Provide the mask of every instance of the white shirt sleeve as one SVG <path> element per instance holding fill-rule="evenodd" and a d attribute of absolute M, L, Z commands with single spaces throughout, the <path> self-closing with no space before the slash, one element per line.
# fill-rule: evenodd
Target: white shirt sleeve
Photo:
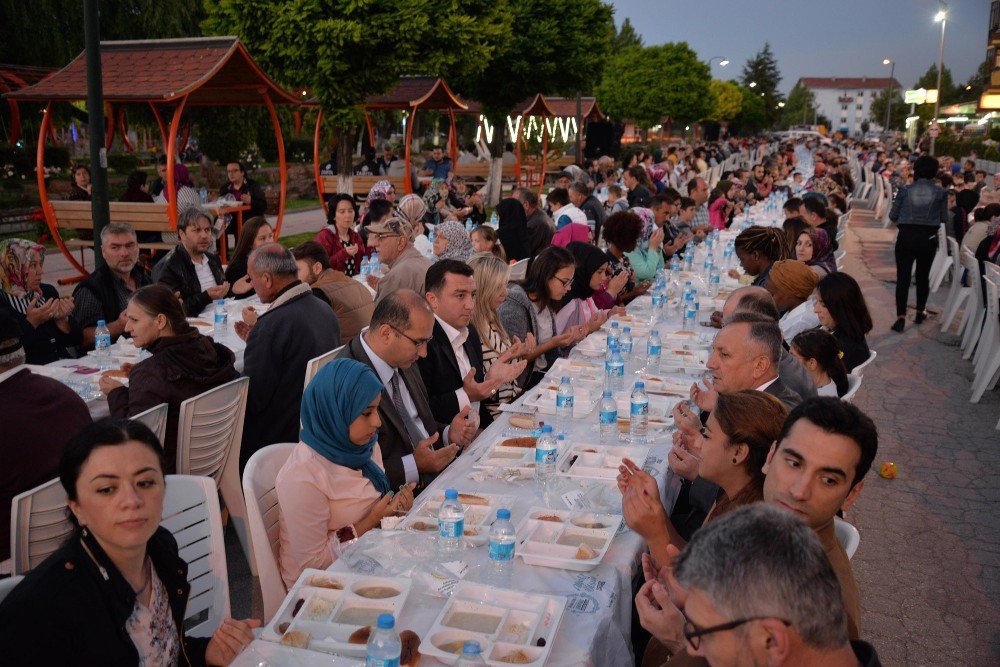
<path fill-rule="evenodd" d="M 414 456 L 411 454 L 401 458 L 403 464 L 406 482 L 409 483 L 415 484 L 419 482 L 419 471 L 418 471 Z"/>

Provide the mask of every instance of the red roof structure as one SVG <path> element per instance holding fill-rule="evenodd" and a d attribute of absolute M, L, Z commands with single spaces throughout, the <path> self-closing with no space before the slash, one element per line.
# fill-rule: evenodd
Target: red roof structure
<path fill-rule="evenodd" d="M 400 78 L 392 90 L 383 95 L 375 95 L 367 98 L 364 105 L 366 110 L 409 110 L 415 108 L 464 111 L 468 108 L 450 89 L 442 78 L 428 76 L 408 76 Z"/>
<path fill-rule="evenodd" d="M 891 86 L 895 89 L 901 89 L 900 83 L 893 78 L 883 77 L 804 77 L 799 79 L 798 83 L 809 89 L 887 89 Z"/>
<path fill-rule="evenodd" d="M 559 117 L 576 117 L 576 98 L 567 98 L 547 97 L 546 101 L 554 116 Z M 582 120 L 601 120 L 605 117 L 603 113 L 599 108 L 595 97 L 581 97 Z"/>
<path fill-rule="evenodd" d="M 45 78 L 53 73 L 56 69 L 50 68 L 18 65 L 0 64 L 0 95 L 16 91 L 31 85 Z M 20 111 L 17 102 L 12 99 L 6 99 L 11 115 L 11 126 L 8 141 L 13 144 L 19 141 L 21 128 Z"/>

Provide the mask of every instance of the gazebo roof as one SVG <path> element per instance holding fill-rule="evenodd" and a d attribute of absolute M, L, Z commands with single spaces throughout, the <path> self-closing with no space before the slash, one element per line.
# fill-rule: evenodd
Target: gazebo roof
<path fill-rule="evenodd" d="M 22 65 L 0 64 L 0 92 L 9 92 L 18 90 L 34 84 L 52 74 L 56 70 L 53 68 L 26 66 Z"/>
<path fill-rule="evenodd" d="M 425 109 L 454 110 L 463 111 L 468 108 L 450 89 L 444 80 L 438 77 L 422 76 L 401 77 L 392 90 L 383 95 L 376 95 L 368 97 L 365 103 L 365 108 L 369 110 L 408 110 L 418 107 Z"/>
<path fill-rule="evenodd" d="M 101 56 L 104 99 L 109 102 L 135 102 L 172 103 L 188 95 L 187 105 L 253 105 L 262 103 L 262 93 L 268 92 L 274 103 L 299 105 L 300 101 L 272 81 L 256 64 L 237 37 L 206 37 L 196 38 L 101 42 Z M 85 100 L 87 95 L 86 52 L 82 52 L 65 67 L 39 82 L 8 95 L 11 99 L 36 101 Z"/>
<path fill-rule="evenodd" d="M 576 98 L 567 98 L 547 97 L 546 101 L 554 116 L 561 117 L 575 117 L 576 113 Z M 582 120 L 602 120 L 604 116 L 597 104 L 596 98 L 592 97 L 581 97 Z"/>

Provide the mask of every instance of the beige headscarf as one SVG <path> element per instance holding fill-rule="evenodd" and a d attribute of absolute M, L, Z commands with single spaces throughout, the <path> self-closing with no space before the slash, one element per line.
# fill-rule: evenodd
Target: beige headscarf
<path fill-rule="evenodd" d="M 401 198 L 397 203 L 397 207 L 398 215 L 408 222 L 413 229 L 415 234 L 418 227 L 427 211 L 427 206 L 420 196 L 413 194 L 408 194 Z"/>
<path fill-rule="evenodd" d="M 769 275 L 770 280 L 778 290 L 790 296 L 803 300 L 808 299 L 817 286 L 818 276 L 806 263 L 798 260 L 778 260 L 772 265 Z"/>

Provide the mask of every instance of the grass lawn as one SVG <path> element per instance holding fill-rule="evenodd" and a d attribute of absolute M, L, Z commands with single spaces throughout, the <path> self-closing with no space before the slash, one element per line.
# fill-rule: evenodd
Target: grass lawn
<path fill-rule="evenodd" d="M 278 239 L 281 244 L 288 248 L 292 248 L 297 245 L 303 242 L 312 240 L 315 236 L 316 232 L 305 232 L 303 233 L 295 234 L 287 236 L 283 236 Z"/>
<path fill-rule="evenodd" d="M 316 199 L 290 199 L 286 200 L 285 211 L 296 211 L 316 208 L 320 208 L 320 202 Z"/>

